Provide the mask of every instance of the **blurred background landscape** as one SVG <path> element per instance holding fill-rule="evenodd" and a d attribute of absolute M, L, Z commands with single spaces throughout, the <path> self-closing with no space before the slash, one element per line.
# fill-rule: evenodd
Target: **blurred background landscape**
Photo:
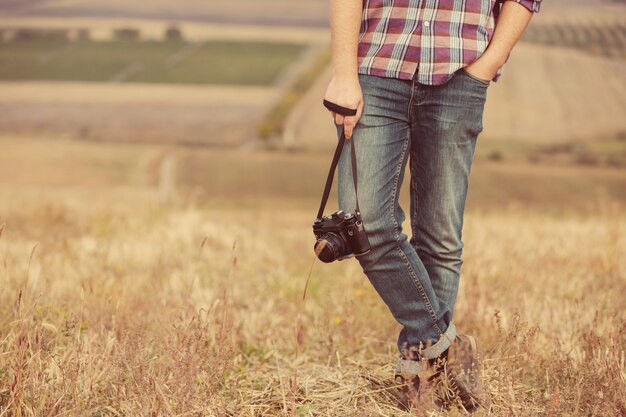
<path fill-rule="evenodd" d="M 43 414 L 132 415 L 149 410 L 155 415 L 171 415 L 191 410 L 208 415 L 402 415 L 384 385 L 394 359 L 395 324 L 353 261 L 314 268 L 306 302 L 299 301 L 313 259 L 310 229 L 336 141 L 334 126 L 321 101 L 330 77 L 328 0 L 232 0 L 228 2 L 180 1 L 0 0 L 0 261 L 0 415 Z M 626 1 L 546 0 L 507 62 L 500 80 L 490 86 L 471 180 L 465 236 L 467 251 L 458 322 L 492 346 L 486 372 L 497 415 L 626 415 L 626 371 L 623 364 L 625 267 L 626 137 Z M 531 339 L 541 353 L 529 367 L 524 353 Z M 613 349 L 597 350 L 593 344 L 603 335 Z M 408 187 L 403 186 L 402 202 L 408 210 Z"/>
<path fill-rule="evenodd" d="M 191 1 L 178 8 L 167 2 L 129 4 L 115 1 L 102 5 L 92 1 L 5 1 L 0 1 L 0 132 L 5 150 L 1 158 L 7 186 L 91 186 L 93 181 L 113 186 L 152 186 L 158 183 L 163 160 L 177 160 L 176 184 L 181 191 L 194 190 L 207 198 L 253 197 L 317 197 L 325 163 L 321 163 L 335 145 L 334 126 L 319 101 L 329 80 L 327 1 L 305 0 L 299 2 L 238 0 L 217 5 Z M 489 170 L 502 170 L 501 180 L 518 182 L 510 167 L 529 166 L 524 175 L 556 175 L 555 166 L 566 173 L 568 167 L 594 168 L 554 179 L 563 190 L 556 200 L 569 203 L 570 187 L 605 176 L 606 191 L 614 198 L 623 199 L 622 187 L 615 183 L 626 165 L 626 87 L 624 83 L 624 61 L 626 57 L 626 26 L 623 5 L 618 2 L 569 2 L 552 0 L 535 19 L 505 67 L 503 78 L 490 89 L 477 160 L 487 162 L 476 169 L 474 200 L 493 202 L 493 187 L 483 182 L 492 177 Z M 284 168 L 300 181 L 291 194 L 281 181 Z M 527 194 L 519 195 L 506 186 L 504 199 L 528 200 L 534 195 L 528 180 Z M 47 166 L 57 161 L 37 155 L 59 152 L 77 156 L 65 159 L 63 165 Z M 229 161 L 227 170 L 245 171 L 228 179 L 220 162 L 231 159 L 247 162 L 240 166 Z M 266 169 L 267 149 L 277 149 L 270 158 L 275 171 Z M 75 175 L 82 167 L 86 175 Z M 545 196 L 554 196 L 552 189 Z"/>

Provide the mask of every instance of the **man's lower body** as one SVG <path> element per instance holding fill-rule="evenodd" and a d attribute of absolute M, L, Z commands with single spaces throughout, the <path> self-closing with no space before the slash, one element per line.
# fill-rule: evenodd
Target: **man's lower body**
<path fill-rule="evenodd" d="M 357 258 L 368 278 L 395 318 L 403 327 L 398 338 L 398 346 L 405 364 L 411 365 L 412 361 L 434 360 L 445 354 L 456 338 L 456 329 L 452 321 L 460 276 L 463 243 L 461 235 L 469 174 L 477 138 L 482 129 L 482 118 L 488 83 L 474 77 L 461 69 L 445 84 L 436 86 L 424 85 L 417 82 L 363 75 L 359 76 L 364 98 L 364 113 L 353 131 L 357 159 L 359 204 L 364 226 L 372 248 L 370 252 Z M 338 167 L 338 186 L 339 208 L 347 212 L 354 212 L 356 204 L 350 157 L 350 146 L 345 146 Z M 410 169 L 410 214 L 411 236 L 410 241 L 401 228 L 406 216 L 398 201 L 407 163 Z"/>

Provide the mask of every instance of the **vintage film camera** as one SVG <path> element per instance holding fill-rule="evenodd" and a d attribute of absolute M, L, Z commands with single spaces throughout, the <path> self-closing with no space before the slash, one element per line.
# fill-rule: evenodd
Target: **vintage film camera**
<path fill-rule="evenodd" d="M 317 240 L 314 246 L 315 252 L 320 260 L 326 263 L 329 263 L 335 260 L 342 260 L 357 255 L 361 255 L 369 252 L 370 246 L 359 212 L 349 213 L 345 213 L 340 210 L 331 215 L 316 219 L 313 225 L 313 229 Z"/>
<path fill-rule="evenodd" d="M 356 203 L 356 210 L 352 213 L 345 213 L 340 210 L 328 216 L 322 215 L 331 189 L 335 171 L 346 139 L 343 131 L 337 147 L 331 165 L 321 203 L 318 214 L 313 224 L 313 231 L 316 238 L 314 249 L 317 256 L 321 261 L 327 263 L 365 254 L 371 249 L 361 217 L 358 204 L 358 196 Z M 356 110 L 346 108 L 324 100 L 324 106 L 337 113 L 347 116 L 356 115 Z M 357 193 L 357 179 L 356 156 L 354 140 L 350 140 L 352 172 L 355 190 L 355 198 Z"/>

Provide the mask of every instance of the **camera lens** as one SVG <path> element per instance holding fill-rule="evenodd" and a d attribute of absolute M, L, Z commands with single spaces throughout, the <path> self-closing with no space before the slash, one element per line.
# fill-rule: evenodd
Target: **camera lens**
<path fill-rule="evenodd" d="M 332 262 L 345 254 L 346 243 L 342 237 L 333 233 L 328 233 L 316 242 L 314 248 L 319 259 L 323 262 L 328 263 Z"/>

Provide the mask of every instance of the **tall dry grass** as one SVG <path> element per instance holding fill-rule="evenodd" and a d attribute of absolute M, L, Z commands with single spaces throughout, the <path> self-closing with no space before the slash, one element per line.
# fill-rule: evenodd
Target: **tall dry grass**
<path fill-rule="evenodd" d="M 406 416 L 395 401 L 392 373 L 397 354 L 394 343 L 398 327 L 354 261 L 314 266 L 305 301 L 301 296 L 313 260 L 310 213 L 293 210 L 215 210 L 192 207 L 163 209 L 137 204 L 111 209 L 105 206 L 87 209 L 63 201 L 24 202 L 0 207 L 0 286 L 0 416 L 176 416 Z M 467 213 L 465 233 L 466 249 L 461 291 L 454 319 L 462 331 L 478 335 L 486 349 L 485 381 L 492 397 L 494 416 L 626 416 L 626 371 L 624 351 L 626 344 L 626 263 L 625 217 L 619 208 L 604 205 L 593 215 L 556 216 L 520 209 Z M 454 408 L 448 415 L 464 415 Z"/>

